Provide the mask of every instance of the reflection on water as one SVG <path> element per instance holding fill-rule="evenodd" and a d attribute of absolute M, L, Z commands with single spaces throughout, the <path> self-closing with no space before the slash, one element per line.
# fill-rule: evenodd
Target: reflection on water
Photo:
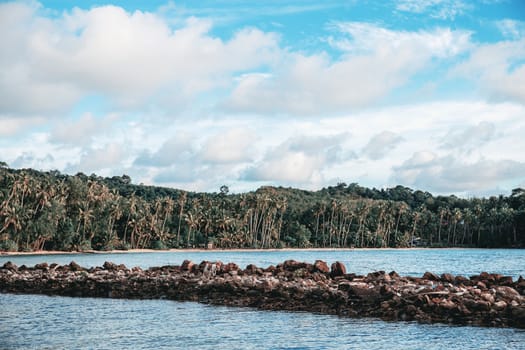
<path fill-rule="evenodd" d="M 164 300 L 121 300 L 0 294 L 0 348 L 11 349 L 256 349 L 485 349 L 521 349 L 525 343 L 525 330 L 499 329 L 437 325 L 420 325 L 415 323 L 389 322 L 367 319 L 349 319 L 332 316 L 303 313 L 260 311 L 254 309 L 210 306 L 188 302 L 184 303 Z"/>

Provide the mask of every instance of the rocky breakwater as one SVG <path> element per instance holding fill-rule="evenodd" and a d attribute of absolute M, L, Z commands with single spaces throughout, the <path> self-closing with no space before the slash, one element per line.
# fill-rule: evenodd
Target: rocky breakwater
<path fill-rule="evenodd" d="M 510 277 L 494 274 L 483 273 L 468 278 L 448 274 L 438 275 L 428 272 L 421 277 L 403 277 L 394 272 L 386 273 L 382 271 L 370 273 L 366 276 L 347 273 L 344 265 L 338 261 L 330 266 L 319 260 L 312 264 L 290 260 L 265 268 L 249 265 L 244 269 L 239 268 L 236 264 L 204 261 L 198 264 L 185 260 L 181 266 L 154 267 L 146 270 L 136 267 L 132 268 L 107 262 L 101 267 L 86 269 L 73 262 L 68 265 L 38 264 L 33 267 L 17 266 L 9 262 L 0 267 L 0 292 L 30 293 L 82 297 L 97 297 L 143 299 L 165 299 L 200 302 L 221 305 L 246 306 L 269 310 L 305 311 L 352 317 L 371 317 L 389 320 L 416 321 L 426 323 L 446 323 L 450 324 L 525 328 L 525 280 L 521 277 L 515 281 Z"/>

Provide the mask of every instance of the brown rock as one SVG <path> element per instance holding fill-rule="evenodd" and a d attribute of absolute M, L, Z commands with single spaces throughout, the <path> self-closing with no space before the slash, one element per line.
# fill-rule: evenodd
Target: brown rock
<path fill-rule="evenodd" d="M 40 263 L 35 265 L 34 268 L 40 270 L 46 270 L 50 267 L 49 266 L 45 261 L 44 263 Z"/>
<path fill-rule="evenodd" d="M 181 270 L 184 271 L 191 271 L 191 270 L 195 264 L 192 261 L 188 260 L 184 260 L 181 266 Z"/>
<path fill-rule="evenodd" d="M 346 274 L 346 268 L 344 264 L 342 262 L 336 261 L 331 266 L 331 276 L 333 277 L 342 276 Z"/>
<path fill-rule="evenodd" d="M 83 269 L 80 265 L 73 261 L 71 261 L 69 265 L 69 269 L 72 271 L 82 271 Z"/>
<path fill-rule="evenodd" d="M 507 303 L 505 301 L 501 300 L 499 301 L 498 301 L 493 304 L 493 308 L 498 311 L 502 311 L 503 310 L 507 307 Z"/>
<path fill-rule="evenodd" d="M 440 280 L 439 276 L 431 272 L 425 272 L 423 276 L 423 279 L 426 279 L 432 281 L 438 281 Z"/>
<path fill-rule="evenodd" d="M 314 264 L 314 272 L 329 273 L 330 271 L 329 267 L 328 267 L 327 263 L 321 260 L 316 260 Z"/>
<path fill-rule="evenodd" d="M 455 279 L 453 275 L 448 273 L 443 273 L 441 276 L 441 281 L 446 282 L 453 283 Z"/>
<path fill-rule="evenodd" d="M 105 263 L 104 261 L 103 267 L 105 270 L 112 271 L 116 271 L 117 269 L 117 265 L 114 263 L 106 261 Z"/>
<path fill-rule="evenodd" d="M 520 294 L 514 289 L 510 287 L 506 286 L 500 286 L 496 287 L 496 295 L 507 300 L 520 300 L 521 298 Z"/>
<path fill-rule="evenodd" d="M 3 266 L 3 269 L 14 271 L 16 271 L 18 270 L 18 266 L 10 261 L 6 262 Z"/>
<path fill-rule="evenodd" d="M 237 271 L 239 270 L 239 266 L 236 264 L 231 262 L 222 266 L 222 270 L 224 273 L 228 273 L 232 271 Z"/>

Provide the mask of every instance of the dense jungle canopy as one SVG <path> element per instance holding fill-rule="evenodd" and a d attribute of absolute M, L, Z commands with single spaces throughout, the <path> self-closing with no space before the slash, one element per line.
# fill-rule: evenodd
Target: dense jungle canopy
<path fill-rule="evenodd" d="M 525 190 L 517 188 L 508 196 L 464 199 L 453 196 L 435 196 L 429 193 L 401 186 L 385 189 L 366 188 L 354 183 L 349 185 L 342 183 L 316 191 L 277 187 L 262 187 L 252 192 L 230 195 L 225 185 L 216 193 L 198 193 L 168 188 L 133 184 L 127 175 L 105 178 L 80 173 L 73 176 L 54 171 L 43 172 L 30 169 L 12 169 L 0 161 L 0 250 L 17 251 L 50 250 L 100 250 L 150 248 L 157 249 L 199 247 L 231 248 L 390 247 L 428 246 L 435 247 L 525 247 Z"/>

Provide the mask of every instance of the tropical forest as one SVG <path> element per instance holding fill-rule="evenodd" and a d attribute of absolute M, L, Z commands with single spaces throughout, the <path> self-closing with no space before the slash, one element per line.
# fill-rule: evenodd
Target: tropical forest
<path fill-rule="evenodd" d="M 73 176 L 62 174 L 58 171 L 39 171 L 31 169 L 10 169 L 5 162 L 0 162 L 0 251 L 28 251 L 51 250 L 69 251 L 190 248 L 225 249 L 322 248 L 473 247 L 525 247 L 525 190 L 517 187 L 507 196 L 494 196 L 487 198 L 460 198 L 456 196 L 435 196 L 430 193 L 401 186 L 384 189 L 366 188 L 354 183 L 349 184 L 341 183 L 316 191 L 279 187 L 262 187 L 252 192 L 232 194 L 226 185 L 212 193 L 198 193 L 169 188 L 133 184 L 129 175 L 102 177 L 80 173 Z"/>

